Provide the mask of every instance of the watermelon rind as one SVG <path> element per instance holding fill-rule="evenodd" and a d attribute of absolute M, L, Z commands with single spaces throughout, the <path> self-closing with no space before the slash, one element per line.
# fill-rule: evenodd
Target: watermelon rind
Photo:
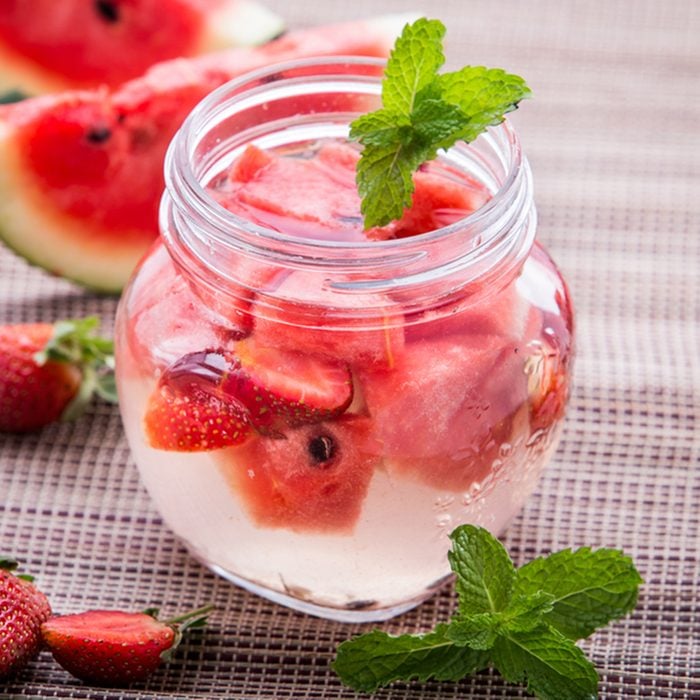
<path fill-rule="evenodd" d="M 73 219 L 56 212 L 48 212 L 39 196 L 33 195 L 36 185 L 23 176 L 11 128 L 0 122 L 0 226 L 0 238 L 9 248 L 32 264 L 98 292 L 118 294 L 147 247 L 142 238 L 127 244 L 113 245 L 113 235 L 103 236 L 97 227 L 90 229 L 83 220 Z"/>
<path fill-rule="evenodd" d="M 254 0 L 239 0 L 234 3 L 223 3 L 219 9 L 208 15 L 204 38 L 201 48 L 202 53 L 233 47 L 248 47 L 262 44 L 282 34 L 285 29 L 284 20 L 264 5 Z"/>

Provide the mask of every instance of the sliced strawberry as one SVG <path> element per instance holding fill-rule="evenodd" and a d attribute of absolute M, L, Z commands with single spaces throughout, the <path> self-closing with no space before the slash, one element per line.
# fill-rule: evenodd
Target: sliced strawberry
<path fill-rule="evenodd" d="M 223 351 L 205 351 L 185 355 L 165 370 L 160 379 L 157 387 L 149 399 L 144 419 L 144 428 L 149 444 L 156 449 L 180 451 L 196 451 L 211 450 L 239 444 L 247 438 L 251 430 L 246 406 L 232 396 L 225 396 L 219 391 L 219 387 L 230 365 Z"/>
<path fill-rule="evenodd" d="M 333 421 L 316 423 L 289 430 L 284 437 L 258 436 L 239 447 L 219 453 L 221 467 L 237 496 L 241 498 L 251 518 L 258 526 L 290 529 L 295 531 L 324 533 L 349 531 L 358 519 L 378 456 L 379 450 L 372 437 L 372 421 L 364 417 L 346 415 Z"/>
<path fill-rule="evenodd" d="M 250 430 L 247 413 L 244 407 L 234 401 L 224 402 L 209 394 L 203 392 L 193 391 L 187 396 L 172 395 L 162 390 L 156 390 L 150 398 L 144 420 L 145 430 L 149 444 L 156 449 L 191 452 L 217 449 L 242 443 L 248 437 Z"/>
<path fill-rule="evenodd" d="M 168 660 L 181 639 L 182 633 L 187 627 L 199 627 L 203 625 L 212 606 L 206 606 L 190 613 L 165 621 L 159 621 L 154 617 L 155 611 L 136 613 L 107 610 L 90 610 L 82 613 L 53 617 L 43 624 L 41 630 L 43 638 L 57 662 L 74 676 L 86 682 L 101 685 L 124 685 L 147 678 L 164 660 Z"/>
<path fill-rule="evenodd" d="M 251 338 L 236 344 L 235 349 L 238 368 L 230 372 L 223 382 L 221 388 L 225 395 L 232 395 L 241 401 L 249 410 L 253 424 L 262 429 L 269 428 L 279 418 L 288 425 L 296 425 L 330 419 L 343 413 L 351 403 L 353 395 L 352 377 L 349 368 L 345 363 L 298 352 L 258 346 Z"/>

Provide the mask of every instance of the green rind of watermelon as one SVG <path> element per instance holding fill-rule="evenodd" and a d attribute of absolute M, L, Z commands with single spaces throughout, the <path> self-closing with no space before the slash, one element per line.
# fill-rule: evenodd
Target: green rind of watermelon
<path fill-rule="evenodd" d="M 33 265 L 43 268 L 52 274 L 60 276 L 101 293 L 118 293 L 144 252 L 144 241 L 137 236 L 133 241 L 118 246 L 100 244 L 100 231 L 96 229 L 90 232 L 89 227 L 81 226 L 32 200 L 31 196 L 32 184 L 23 179 L 14 148 L 6 144 L 8 128 L 0 122 L 0 193 L 0 238 L 12 250 Z"/>

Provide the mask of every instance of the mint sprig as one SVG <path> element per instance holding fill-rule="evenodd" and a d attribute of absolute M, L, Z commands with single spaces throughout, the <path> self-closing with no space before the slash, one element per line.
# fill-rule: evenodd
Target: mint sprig
<path fill-rule="evenodd" d="M 396 680 L 434 680 L 454 681 L 491 666 L 510 682 L 525 683 L 529 691 L 546 700 L 582 700 L 597 697 L 598 676 L 594 667 L 574 641 L 590 635 L 594 630 L 628 614 L 636 604 L 641 578 L 630 559 L 618 550 L 582 548 L 574 551 L 568 549 L 537 559 L 516 570 L 503 545 L 485 529 L 463 524 L 451 534 L 452 548 L 448 555 L 451 567 L 456 576 L 458 607 L 449 623 L 439 623 L 431 633 L 395 636 L 376 630 L 339 644 L 333 667 L 343 682 L 357 690 L 371 692 Z"/>
<path fill-rule="evenodd" d="M 446 28 L 440 21 L 422 18 L 411 24 L 406 25 L 389 57 L 382 86 L 382 109 L 360 116 L 350 124 L 350 138 L 359 141 L 363 147 L 356 178 L 366 228 L 385 225 L 402 216 L 405 209 L 411 205 L 414 186 L 412 174 L 422 164 L 436 157 L 439 150 L 448 148 L 460 140 L 470 142 L 490 126 L 499 124 L 507 113 L 515 109 L 520 101 L 531 94 L 523 79 L 502 70 L 468 66 L 456 72 L 437 74 L 445 60 L 442 43 Z"/>

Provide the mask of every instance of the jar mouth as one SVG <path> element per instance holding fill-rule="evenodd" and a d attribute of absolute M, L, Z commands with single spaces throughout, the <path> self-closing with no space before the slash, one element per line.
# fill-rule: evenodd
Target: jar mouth
<path fill-rule="evenodd" d="M 229 139 L 237 140 L 237 151 L 270 133 L 278 122 L 285 127 L 294 116 L 265 122 L 267 105 L 274 105 L 291 95 L 349 94 L 362 96 L 376 105 L 364 111 L 380 107 L 381 83 L 385 62 L 377 58 L 334 56 L 277 63 L 241 76 L 212 92 L 193 110 L 171 142 L 165 161 L 166 190 L 161 211 L 161 228 L 167 244 L 177 229 L 178 245 L 183 244 L 210 265 L 217 265 L 211 254 L 197 254 L 197 249 L 263 257 L 277 263 L 308 267 L 333 273 L 340 269 L 356 271 L 352 280 L 335 279 L 333 285 L 346 288 L 381 289 L 384 284 L 373 272 L 366 280 L 358 279 L 357 271 L 384 269 L 392 287 L 422 283 L 440 267 L 441 272 L 471 269 L 469 276 L 477 277 L 506 257 L 524 258 L 535 236 L 530 171 L 515 131 L 507 120 L 485 132 L 470 144 L 459 143 L 440 156 L 460 163 L 470 175 L 474 174 L 463 165 L 468 162 L 480 169 L 480 179 L 489 191 L 489 199 L 475 211 L 442 227 L 408 237 L 385 240 L 349 241 L 299 237 L 255 223 L 224 208 L 205 190 L 208 183 L 225 169 L 219 163 Z M 233 136 L 220 125 L 248 110 L 261 120 Z M 295 117 L 312 125 L 330 118 L 330 113 L 320 112 Z M 346 139 L 349 122 L 364 112 L 354 111 L 341 114 Z M 527 228 L 526 240 L 512 234 Z M 523 224 L 530 215 L 530 225 Z"/>
<path fill-rule="evenodd" d="M 222 224 L 224 243 L 232 227 L 244 227 L 263 239 L 278 242 L 297 244 L 301 242 L 313 249 L 344 249 L 355 250 L 383 248 L 389 250 L 405 247 L 407 239 L 352 241 L 342 241 L 325 239 L 303 239 L 253 222 L 226 209 L 208 194 L 195 172 L 192 159 L 198 137 L 220 105 L 247 85 L 268 83 L 283 74 L 294 74 L 308 68 L 329 67 L 340 65 L 356 67 L 384 68 L 386 64 L 382 59 L 347 56 L 328 58 L 304 59 L 273 64 L 235 79 L 217 89 L 201 101 L 188 117 L 172 143 L 167 156 L 168 160 L 179 157 L 182 182 L 193 197 L 202 204 L 203 210 L 210 214 L 214 211 L 216 215 L 212 220 L 218 230 Z M 502 201 L 515 182 L 522 163 L 522 155 L 519 139 L 507 119 L 501 125 L 491 128 L 491 136 L 498 134 L 497 139 L 508 146 L 509 168 L 503 181 L 482 206 L 465 216 L 445 226 L 412 236 L 412 240 L 430 241 L 447 237 L 467 226 L 474 226 L 488 219 L 491 212 L 502 206 Z M 379 95 L 380 78 L 373 78 Z M 166 175 L 173 171 L 166 160 Z M 464 148 L 467 144 L 458 144 L 456 149 Z"/>

